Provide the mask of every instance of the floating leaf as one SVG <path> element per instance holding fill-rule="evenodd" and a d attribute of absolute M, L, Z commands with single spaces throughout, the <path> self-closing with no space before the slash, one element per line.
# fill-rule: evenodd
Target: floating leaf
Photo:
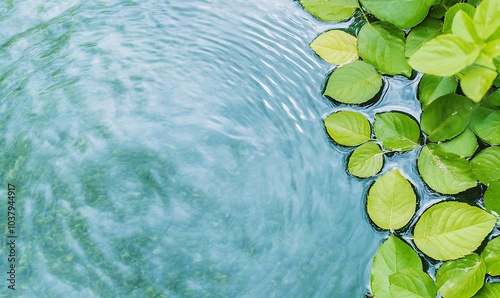
<path fill-rule="evenodd" d="M 412 71 L 406 60 L 404 53 L 404 33 L 402 30 L 391 24 L 386 22 L 375 22 L 371 24 L 365 24 L 361 29 L 358 35 L 358 46 L 359 54 L 363 59 L 365 61 L 377 68 L 381 73 L 391 75 L 402 74 L 408 77 L 411 75 Z"/>
<path fill-rule="evenodd" d="M 354 12 L 358 7 L 358 4 L 356 0 L 300 0 L 301 5 L 310 13 L 314 16 L 320 20 L 327 22 L 339 22 L 351 17 Z"/>
<path fill-rule="evenodd" d="M 422 178 L 428 186 L 434 190 L 443 194 L 456 194 L 476 186 L 477 184 L 477 179 L 472 171 L 470 166 L 467 160 L 455 154 L 446 151 L 435 144 L 430 144 L 422 148 L 418 160 L 418 169 Z"/>
<path fill-rule="evenodd" d="M 451 76 L 457 73 L 474 62 L 480 53 L 480 47 L 475 44 L 467 42 L 460 37 L 450 34 L 443 34 L 427 42 L 411 56 L 408 62 L 415 70 L 426 73 L 439 76 Z"/>
<path fill-rule="evenodd" d="M 485 40 L 493 34 L 500 26 L 500 18 L 498 17 L 500 14 L 500 2 L 497 0 L 484 0 L 478 6 L 475 13 L 474 18 L 474 24 L 477 31 L 482 39 Z"/>
<path fill-rule="evenodd" d="M 500 215 L 500 180 L 496 180 L 498 181 L 493 181 L 488 184 L 488 187 L 484 194 L 484 203 L 487 210 L 492 211 Z"/>
<path fill-rule="evenodd" d="M 489 147 L 480 151 L 470 162 L 473 172 L 482 183 L 487 184 L 490 182 L 500 179 L 500 147 Z"/>
<path fill-rule="evenodd" d="M 370 139 L 371 133 L 371 126 L 365 116 L 359 113 L 351 111 L 342 111 L 329 115 L 324 121 L 328 133 L 334 141 L 341 145 L 348 146 L 356 146 Z"/>
<path fill-rule="evenodd" d="M 405 56 L 408 57 L 410 56 L 417 50 L 426 42 L 437 36 L 441 33 L 443 22 L 432 18 L 428 18 L 418 25 L 411 30 L 407 37 L 405 47 Z"/>
<path fill-rule="evenodd" d="M 410 28 L 415 26 L 424 20 L 428 12 L 430 7 L 434 4 L 434 0 L 410 0 L 394 2 L 393 0 L 361 0 L 362 5 L 371 13 L 380 20 L 389 22 L 401 28 Z"/>
<path fill-rule="evenodd" d="M 412 268 L 408 268 L 395 273 L 389 276 L 390 289 L 391 297 L 415 297 L 413 298 L 426 297 L 433 298 L 436 296 L 437 292 L 436 286 L 433 280 L 425 273 L 421 270 L 419 270 Z"/>
<path fill-rule="evenodd" d="M 484 262 L 486 266 L 486 271 L 489 275 L 494 276 L 500 275 L 500 237 L 497 237 L 491 240 L 490 240 L 481 254 L 481 257 Z"/>
<path fill-rule="evenodd" d="M 469 126 L 474 133 L 480 138 L 487 143 L 496 145 L 500 144 L 500 110 L 491 110 L 483 108 L 477 108 L 473 113 L 472 117 L 471 117 Z"/>
<path fill-rule="evenodd" d="M 379 227 L 383 229 L 394 230 L 400 229 L 408 223 L 415 212 L 416 206 L 416 196 L 411 184 L 402 176 L 398 169 L 393 169 L 379 177 L 371 187 L 368 193 L 367 204 L 367 209 L 370 219 Z"/>
<path fill-rule="evenodd" d="M 451 33 L 452 29 L 452 24 L 455 16 L 459 11 L 463 11 L 472 18 L 474 16 L 476 9 L 475 7 L 469 4 L 465 3 L 459 3 L 454 5 L 446 12 L 443 27 L 443 33 Z"/>
<path fill-rule="evenodd" d="M 342 65 L 358 60 L 357 43 L 357 39 L 353 36 L 341 30 L 330 30 L 319 35 L 309 46 L 323 59 L 331 64 Z"/>
<path fill-rule="evenodd" d="M 390 294 L 390 286 L 389 277 L 393 274 L 409 268 L 413 268 L 418 270 L 422 270 L 422 263 L 418 255 L 411 247 L 395 236 L 391 235 L 378 249 L 373 259 L 370 278 L 371 289 L 376 297 L 392 297 Z"/>
<path fill-rule="evenodd" d="M 464 71 L 461 78 L 460 83 L 462 90 L 466 96 L 476 102 L 479 102 L 490 88 L 493 82 L 498 75 L 496 71 L 483 67 L 479 66 L 477 67 L 472 67 Z"/>
<path fill-rule="evenodd" d="M 460 9 L 456 14 L 453 19 L 452 26 L 452 33 L 463 38 L 465 41 L 473 43 L 482 43 L 482 41 L 479 37 L 476 31 L 471 17 L 467 13 Z"/>
<path fill-rule="evenodd" d="M 423 108 L 424 109 L 432 102 L 437 98 L 449 94 L 455 93 L 458 84 L 455 78 L 450 76 L 446 77 L 435 76 L 427 74 L 424 74 L 420 82 L 418 92 L 420 101 Z"/>
<path fill-rule="evenodd" d="M 438 270 L 436 274 L 436 282 L 439 294 L 444 298 L 469 298 L 479 291 L 483 285 L 486 272 L 486 268 L 480 257 L 474 253 L 459 259 L 445 262 Z"/>
<path fill-rule="evenodd" d="M 456 137 L 448 141 L 439 144 L 440 147 L 449 152 L 453 153 L 462 157 L 469 157 L 473 155 L 479 146 L 475 134 L 469 129 L 465 129 L 463 133 Z"/>
<path fill-rule="evenodd" d="M 379 91 L 382 85 L 382 77 L 370 65 L 362 61 L 357 61 L 339 68 L 332 73 L 327 83 L 324 95 L 328 96 L 339 102 L 350 104 L 360 104 L 368 101 L 374 97 Z"/>
<path fill-rule="evenodd" d="M 377 174 L 382 169 L 383 163 L 383 154 L 384 154 L 379 145 L 373 142 L 368 142 L 363 144 L 354 150 L 352 154 L 349 158 L 348 165 L 348 171 L 353 175 L 360 178 L 365 178 L 373 176 Z"/>
<path fill-rule="evenodd" d="M 423 112 L 421 118 L 421 123 L 422 131 L 427 134 L 429 140 L 436 142 L 450 139 L 462 133 L 467 126 L 473 109 L 473 102 L 466 97 L 454 94 L 447 94 L 433 101 Z"/>
<path fill-rule="evenodd" d="M 496 221 L 496 217 L 477 207 L 471 206 L 465 203 L 447 201 L 432 206 L 424 212 L 416 224 L 414 231 L 414 241 L 417 247 L 424 253 L 430 257 L 437 260 L 448 260 L 460 258 L 471 253 L 477 249 L 483 240 L 491 231 L 495 225 Z"/>
<path fill-rule="evenodd" d="M 377 139 L 382 142 L 383 146 L 389 150 L 404 151 L 412 150 L 414 148 L 419 145 L 420 137 L 420 129 L 418 123 L 410 117 L 400 112 L 383 112 L 375 115 L 374 130 Z"/>
<path fill-rule="evenodd" d="M 500 284 L 498 283 L 485 283 L 483 287 L 474 297 L 475 298 L 496 298 L 500 297 Z"/>

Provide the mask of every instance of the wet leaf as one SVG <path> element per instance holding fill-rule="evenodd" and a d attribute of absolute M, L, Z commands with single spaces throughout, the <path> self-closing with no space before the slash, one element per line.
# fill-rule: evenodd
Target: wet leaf
<path fill-rule="evenodd" d="M 393 0 L 361 0 L 362 5 L 371 13 L 381 20 L 389 22 L 401 28 L 405 28 L 405 29 L 413 27 L 422 22 L 427 15 L 430 7 L 434 4 L 434 0 L 410 0 L 394 2 Z"/>
<path fill-rule="evenodd" d="M 336 65 L 343 65 L 358 60 L 357 43 L 357 39 L 353 36 L 341 30 L 330 30 L 319 35 L 310 45 L 310 46 L 321 58 L 330 63 Z"/>
<path fill-rule="evenodd" d="M 452 139 L 448 141 L 440 143 L 439 146 L 445 150 L 449 152 L 453 153 L 462 157 L 469 157 L 473 155 L 479 146 L 475 134 L 469 129 L 465 129 L 463 133 Z"/>
<path fill-rule="evenodd" d="M 500 276 L 500 237 L 493 238 L 495 239 L 490 240 L 481 254 L 481 258 L 486 266 L 486 273 L 492 276 Z"/>
<path fill-rule="evenodd" d="M 411 30 L 407 37 L 405 47 L 405 56 L 408 57 L 418 50 L 424 43 L 441 34 L 443 23 L 442 21 L 430 18 L 428 18 L 418 25 Z"/>
<path fill-rule="evenodd" d="M 374 130 L 377 139 L 382 143 L 384 147 L 390 150 L 403 151 L 413 150 L 415 147 L 419 145 L 420 137 L 420 128 L 417 122 L 409 116 L 405 114 L 397 112 L 383 112 L 375 115 Z"/>
<path fill-rule="evenodd" d="M 358 4 L 356 0 L 300 0 L 301 5 L 311 14 L 320 20 L 327 22 L 339 22 L 351 17 L 355 10 L 358 8 Z"/>
<path fill-rule="evenodd" d="M 379 145 L 373 142 L 368 142 L 361 145 L 353 151 L 352 155 L 349 157 L 348 166 L 348 171 L 353 175 L 360 178 L 365 178 L 373 176 L 377 174 L 382 169 L 383 163 L 383 154 L 384 154 Z"/>
<path fill-rule="evenodd" d="M 484 194 L 484 203 L 487 210 L 492 211 L 500 215 L 500 180 L 496 180 L 489 183 L 487 189 Z"/>
<path fill-rule="evenodd" d="M 324 121 L 327 131 L 334 141 L 341 145 L 348 146 L 357 146 L 369 140 L 371 135 L 371 126 L 365 116 L 359 113 L 351 111 L 340 111 L 327 117 Z"/>
<path fill-rule="evenodd" d="M 474 253 L 459 259 L 445 262 L 438 270 L 436 274 L 436 282 L 439 294 L 444 298 L 469 298 L 471 297 L 480 290 L 484 283 L 486 268 L 480 257 Z"/>
<path fill-rule="evenodd" d="M 413 268 L 409 268 L 400 271 L 393 274 L 389 277 L 391 297 L 397 297 L 418 298 L 425 297 L 432 298 L 436 297 L 437 291 L 436 286 L 433 280 L 425 273 L 421 270 L 418 270 Z"/>
<path fill-rule="evenodd" d="M 482 183 L 487 184 L 490 182 L 500 179 L 500 147 L 487 147 L 479 152 L 470 162 L 473 171 L 476 176 Z"/>
<path fill-rule="evenodd" d="M 497 145 L 500 144 L 500 110 L 491 110 L 483 108 L 477 108 L 473 113 L 470 122 L 469 126 L 474 133 L 481 139 L 486 142 L 493 145 L 493 144 Z"/>
<path fill-rule="evenodd" d="M 458 84 L 455 78 L 451 76 L 445 77 L 435 76 L 427 74 L 424 74 L 420 82 L 418 91 L 419 97 L 423 110 L 424 109 L 437 98 L 449 94 L 455 93 Z"/>

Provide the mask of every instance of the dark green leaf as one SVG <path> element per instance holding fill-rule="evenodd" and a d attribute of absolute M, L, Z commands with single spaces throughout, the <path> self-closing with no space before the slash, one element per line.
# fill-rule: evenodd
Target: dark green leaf
<path fill-rule="evenodd" d="M 418 25 L 411 30 L 406 39 L 405 52 L 406 57 L 410 56 L 421 47 L 424 43 L 441 34 L 443 23 L 442 21 L 430 18 L 428 18 Z"/>
<path fill-rule="evenodd" d="M 418 91 L 419 95 L 419 99 L 422 105 L 423 110 L 433 101 L 437 98 L 447 94 L 455 93 L 458 84 L 455 78 L 450 76 L 446 77 L 435 76 L 427 74 L 424 74 L 420 82 Z"/>

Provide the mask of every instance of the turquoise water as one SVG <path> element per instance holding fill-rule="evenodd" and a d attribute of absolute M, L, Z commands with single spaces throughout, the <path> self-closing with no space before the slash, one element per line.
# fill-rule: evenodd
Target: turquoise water
<path fill-rule="evenodd" d="M 34 0 L 0 2 L 0 176 L 2 181 L 0 214 L 6 214 L 7 182 L 16 185 L 17 249 L 15 294 L 9 289 L 3 273 L 0 294 L 19 297 L 363 297 L 368 285 L 370 261 L 384 235 L 373 230 L 366 216 L 363 199 L 368 183 L 348 176 L 344 167 L 347 149 L 333 146 L 324 130 L 322 119 L 337 108 L 322 96 L 322 87 L 331 67 L 313 54 L 308 45 L 317 34 L 334 26 L 315 20 L 292 0 L 237 0 L 91 1 Z M 415 89 L 413 83 L 397 79 L 385 86 L 399 90 L 371 110 L 393 108 Z M 8 246 L 1 246 L 1 272 L 8 270 Z M 6 231 L 7 219 L 2 215 L 0 229 Z"/>

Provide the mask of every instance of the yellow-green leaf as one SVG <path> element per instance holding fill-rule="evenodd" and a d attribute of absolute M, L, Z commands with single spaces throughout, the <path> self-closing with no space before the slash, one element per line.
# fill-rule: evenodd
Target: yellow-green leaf
<path fill-rule="evenodd" d="M 356 0 L 300 0 L 301 5 L 310 13 L 314 16 L 320 20 L 327 22 L 339 22 L 351 17 L 354 12 L 358 7 L 358 4 Z"/>
<path fill-rule="evenodd" d="M 478 33 L 483 40 L 485 40 L 493 34 L 500 26 L 500 17 L 499 19 L 500 11 L 500 0 L 484 0 L 478 6 L 475 13 L 474 18 L 474 24 Z"/>
<path fill-rule="evenodd" d="M 368 142 L 361 145 L 355 149 L 349 158 L 348 165 L 348 171 L 353 175 L 360 178 L 365 178 L 373 176 L 377 174 L 382 169 L 383 163 L 383 156 L 384 154 L 379 145 L 373 142 Z"/>
<path fill-rule="evenodd" d="M 438 270 L 436 274 L 436 282 L 439 294 L 444 298 L 470 298 L 477 292 L 480 290 L 484 283 L 486 268 L 480 257 L 474 253 L 457 260 L 446 261 Z"/>
<path fill-rule="evenodd" d="M 343 65 L 358 60 L 357 39 L 353 36 L 341 30 L 330 30 L 319 35 L 310 45 L 310 46 L 321 58 L 330 63 L 336 65 Z"/>
<path fill-rule="evenodd" d="M 371 128 L 370 124 L 365 116 L 359 113 L 351 111 L 339 111 L 341 112 L 333 113 L 323 120 L 328 133 L 334 141 L 341 145 L 348 146 L 356 146 L 370 139 L 371 133 Z"/>
<path fill-rule="evenodd" d="M 481 254 L 481 257 L 484 262 L 486 266 L 486 271 L 489 275 L 496 276 L 500 276 L 500 237 L 497 237 L 491 240 L 490 240 Z"/>
<path fill-rule="evenodd" d="M 490 88 L 493 82 L 497 76 L 497 72 L 491 69 L 484 67 L 477 66 L 479 67 L 472 67 L 464 71 L 460 81 L 460 85 L 465 95 L 474 101 L 479 102 L 484 97 L 486 93 Z"/>

